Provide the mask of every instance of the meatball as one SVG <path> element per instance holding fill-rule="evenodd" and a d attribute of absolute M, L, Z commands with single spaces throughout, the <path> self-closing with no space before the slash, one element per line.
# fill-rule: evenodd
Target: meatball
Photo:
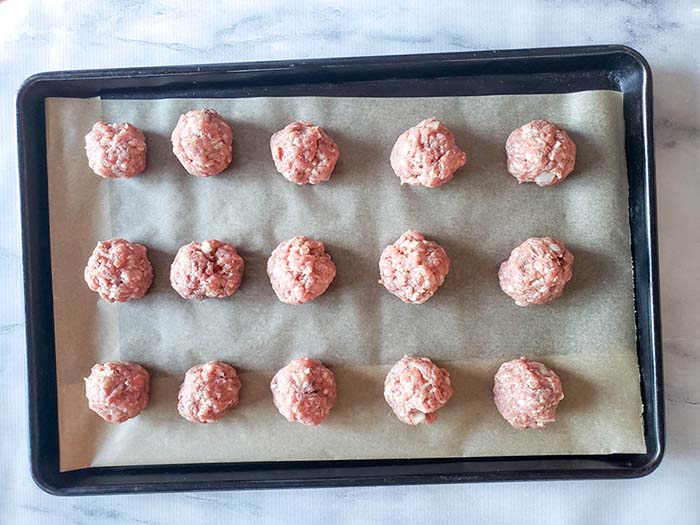
<path fill-rule="evenodd" d="M 96 174 L 104 178 L 131 178 L 144 171 L 146 167 L 147 146 L 143 132 L 128 122 L 110 124 L 100 121 L 93 125 L 91 130 L 85 137 L 85 148 L 89 166 Z"/>
<path fill-rule="evenodd" d="M 545 303 L 562 295 L 565 286 L 572 276 L 574 257 L 561 241 L 548 237 L 541 238 L 530 238 L 514 249 L 507 260 L 501 264 L 498 274 L 501 289 L 514 300 L 518 306 L 525 306 Z"/>
<path fill-rule="evenodd" d="M 233 135 L 232 130 L 228 123 L 213 109 L 192 110 L 181 116 L 171 136 L 173 152 L 185 169 L 194 176 L 205 177 L 216 175 L 222 172 L 230 163 L 232 159 L 232 149 Z"/>
<path fill-rule="evenodd" d="M 272 135 L 270 143 L 272 155 L 277 171 L 290 181 L 300 185 L 322 183 L 329 180 L 339 157 L 339 151 L 335 142 L 327 135 L 323 129 L 308 122 L 294 122 Z"/>
<path fill-rule="evenodd" d="M 429 118 L 404 132 L 397 140 L 392 150 L 390 159 L 391 165 L 395 173 L 401 180 L 401 184 L 407 184 L 416 186 L 435 187 L 442 185 L 452 180 L 454 172 L 466 164 L 467 158 L 465 153 L 457 145 L 454 137 L 450 130 L 434 118 Z"/>
<path fill-rule="evenodd" d="M 554 422 L 557 406 L 564 396 L 560 380 L 556 373 L 550 370 L 542 363 L 531 361 L 524 357 L 501 364 L 494 378 L 494 402 L 500 414 L 515 428 L 543 428 L 549 423 Z"/>
<path fill-rule="evenodd" d="M 241 385 L 236 369 L 232 366 L 225 363 L 212 361 L 205 364 L 193 366 L 186 373 L 178 394 L 178 410 L 181 416 L 191 422 L 206 423 L 215 422 L 222 418 L 228 410 L 238 404 Z"/>
<path fill-rule="evenodd" d="M 447 403 L 453 393 L 449 373 L 444 369 L 438 367 L 429 358 L 405 356 L 392 367 L 386 378 L 384 385 L 384 397 L 400 421 L 410 425 L 417 425 L 423 423 L 429 424 L 437 419 L 437 411 Z"/>
<path fill-rule="evenodd" d="M 86 396 L 89 403 L 89 408 L 95 412 L 106 421 L 112 423 L 121 423 L 136 416 L 147 406 L 149 398 L 149 373 L 140 364 L 129 362 L 109 362 L 102 364 L 97 364 L 92 367 L 89 377 L 85 379 Z"/>
<path fill-rule="evenodd" d="M 239 288 L 244 270 L 244 259 L 238 254 L 235 246 L 216 240 L 209 240 L 202 242 L 192 242 L 180 247 L 171 266 L 170 278 L 171 286 L 185 299 L 201 300 L 211 298 L 220 298 L 232 296 Z"/>
<path fill-rule="evenodd" d="M 336 401 L 336 384 L 334 374 L 319 361 L 309 358 L 300 358 L 294 360 L 276 373 L 271 382 L 271 388 L 274 403 L 280 413 L 290 422 L 297 421 L 305 425 L 314 426 L 319 424 L 327 418 Z"/>
<path fill-rule="evenodd" d="M 428 240 L 421 234 L 412 230 L 408 230 L 392 245 L 387 246 L 382 253 L 379 261 L 380 279 L 379 283 L 384 285 L 386 289 L 404 302 L 410 304 L 421 304 L 430 299 L 442 284 L 450 268 L 450 260 L 446 252 L 438 243 Z"/>
<path fill-rule="evenodd" d="M 279 300 L 287 304 L 302 304 L 314 299 L 325 292 L 335 277 L 336 273 L 336 267 L 329 254 L 325 253 L 325 248 L 322 242 L 309 239 L 305 236 L 297 236 L 279 244 L 272 253 L 267 264 L 267 272 L 272 286 Z"/>
<path fill-rule="evenodd" d="M 565 131 L 548 121 L 544 120 L 534 120 L 513 131 L 506 141 L 507 169 L 520 183 L 533 182 L 542 187 L 556 184 L 562 181 L 574 170 L 576 155 L 576 145 Z"/>
<path fill-rule="evenodd" d="M 140 244 L 129 242 L 121 238 L 99 241 L 87 263 L 84 273 L 84 279 L 91 291 L 97 292 L 104 299 L 111 303 L 139 299 L 143 297 L 151 285 L 153 278 L 153 270 L 147 255 L 146 247 Z"/>

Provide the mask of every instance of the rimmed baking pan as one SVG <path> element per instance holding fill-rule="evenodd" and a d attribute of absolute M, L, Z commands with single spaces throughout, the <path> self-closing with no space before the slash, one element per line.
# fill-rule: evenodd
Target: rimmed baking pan
<path fill-rule="evenodd" d="M 132 492 L 459 482 L 542 479 L 573 479 L 639 477 L 652 471 L 662 459 L 664 437 L 653 154 L 651 74 L 646 62 L 636 51 L 620 46 L 590 47 L 322 60 L 46 73 L 28 78 L 18 96 L 18 131 L 22 205 L 29 384 L 29 412 L 32 472 L 37 483 L 48 492 L 63 495 Z M 626 160 L 629 186 L 629 223 L 631 234 L 637 350 L 640 372 L 646 454 L 628 454 L 454 458 L 171 464 L 89 468 L 60 472 L 58 409 L 47 168 L 45 100 L 50 97 L 132 99 L 320 96 L 337 97 L 419 97 L 570 93 L 590 90 L 612 90 L 622 93 Z"/>

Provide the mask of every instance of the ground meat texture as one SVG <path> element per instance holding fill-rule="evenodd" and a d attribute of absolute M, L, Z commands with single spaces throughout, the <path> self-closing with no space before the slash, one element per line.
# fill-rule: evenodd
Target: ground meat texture
<path fill-rule="evenodd" d="M 429 424 L 437 419 L 437 411 L 445 405 L 452 395 L 453 391 L 449 374 L 446 370 L 438 367 L 429 358 L 405 356 L 393 366 L 386 378 L 384 386 L 384 397 L 400 421 L 410 425 L 417 425 L 423 423 Z"/>
<path fill-rule="evenodd" d="M 465 153 L 457 145 L 454 137 L 450 130 L 434 118 L 430 118 L 422 121 L 402 134 L 396 142 L 391 153 L 390 162 L 395 173 L 401 180 L 401 184 L 430 187 L 437 187 L 452 180 L 454 172 L 466 164 L 467 158 Z"/>
<path fill-rule="evenodd" d="M 152 284 L 153 272 L 151 264 L 147 257 L 147 251 L 144 245 L 129 242 L 121 238 L 99 241 L 90 258 L 84 271 L 84 279 L 90 289 L 109 302 L 123 302 L 142 298 Z"/>
<path fill-rule="evenodd" d="M 576 145 L 565 131 L 548 121 L 544 120 L 534 120 L 513 131 L 506 141 L 507 167 L 509 172 L 517 179 L 519 183 L 534 182 L 539 186 L 548 186 L 556 184 L 563 180 L 574 170 L 576 155 Z"/>
<path fill-rule="evenodd" d="M 144 133 L 128 122 L 110 124 L 100 121 L 95 123 L 91 130 L 85 137 L 85 148 L 89 166 L 96 174 L 104 178 L 131 178 L 144 171 L 146 167 L 147 148 Z"/>
<path fill-rule="evenodd" d="M 235 246 L 216 240 L 200 242 L 192 242 L 180 247 L 171 266 L 170 281 L 173 288 L 185 299 L 201 300 L 211 298 L 220 298 L 232 296 L 239 288 L 244 270 L 244 259 L 238 254 Z"/>
<path fill-rule="evenodd" d="M 380 283 L 390 292 L 406 303 L 411 304 L 421 304 L 430 299 L 442 284 L 450 268 L 450 260 L 444 249 L 434 241 L 426 240 L 423 235 L 409 229 L 392 245 L 386 247 L 382 253 L 379 261 Z"/>
<path fill-rule="evenodd" d="M 277 171 L 290 181 L 300 185 L 322 183 L 329 180 L 339 157 L 339 151 L 335 142 L 327 135 L 323 129 L 308 122 L 294 122 L 272 135 L 270 143 L 272 155 Z"/>
<path fill-rule="evenodd" d="M 507 260 L 501 264 L 498 274 L 501 288 L 504 292 L 512 298 L 518 306 L 527 306 L 545 303 L 562 295 L 565 285 L 572 277 L 574 257 L 561 241 L 548 237 L 541 238 L 530 238 L 514 249 Z"/>
<path fill-rule="evenodd" d="M 272 286 L 279 300 L 287 304 L 302 304 L 314 299 L 325 292 L 335 277 L 336 273 L 336 267 L 329 254 L 325 252 L 324 244 L 319 241 L 311 240 L 304 236 L 296 236 L 278 245 L 272 253 L 267 264 L 267 272 Z"/>
<path fill-rule="evenodd" d="M 299 422 L 305 425 L 314 426 L 319 424 L 327 418 L 336 401 L 336 384 L 334 374 L 319 361 L 309 358 L 301 358 L 294 360 L 276 373 L 271 382 L 271 388 L 274 403 L 280 413 L 290 422 Z"/>
<path fill-rule="evenodd" d="M 85 379 L 86 396 L 89 403 L 89 408 L 95 412 L 106 421 L 112 423 L 121 423 L 136 416 L 147 406 L 149 398 L 149 373 L 140 364 L 129 362 L 109 362 L 102 364 L 97 364 L 92 367 L 89 377 Z"/>
<path fill-rule="evenodd" d="M 196 423 L 206 423 L 215 422 L 222 418 L 228 410 L 238 405 L 241 383 L 234 367 L 224 363 L 212 361 L 205 364 L 194 366 L 187 371 L 178 395 L 178 411 L 183 418 Z"/>
<path fill-rule="evenodd" d="M 206 177 L 219 174 L 229 165 L 232 159 L 232 149 L 233 135 L 232 130 L 228 123 L 214 109 L 203 109 L 190 111 L 182 115 L 172 133 L 171 138 L 174 153 L 185 169 L 194 176 Z"/>
<path fill-rule="evenodd" d="M 547 424 L 555 421 L 555 415 L 558 404 L 564 397 L 560 379 L 555 372 L 551 371 L 542 363 L 530 361 L 524 356 L 501 365 L 494 378 L 494 401 L 499 412 L 514 428 L 544 428 Z"/>

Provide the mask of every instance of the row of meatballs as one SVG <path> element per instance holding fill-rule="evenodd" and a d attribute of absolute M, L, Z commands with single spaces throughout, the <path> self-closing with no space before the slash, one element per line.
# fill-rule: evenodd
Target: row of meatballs
<path fill-rule="evenodd" d="M 558 404 L 564 397 L 561 381 L 557 374 L 541 363 L 522 357 L 502 364 L 495 374 L 493 392 L 496 407 L 505 420 L 515 428 L 542 428 L 554 421 Z M 436 420 L 438 410 L 448 402 L 453 392 L 449 373 L 426 357 L 405 356 L 392 367 L 385 379 L 384 398 L 400 421 L 409 425 L 428 424 Z M 275 374 L 270 384 L 274 405 L 286 420 L 312 426 L 319 425 L 329 416 L 337 397 L 336 381 L 333 372 L 317 360 L 306 357 L 294 360 Z M 141 365 L 131 362 L 110 362 L 93 366 L 89 377 L 85 379 L 86 393 L 90 408 L 105 420 L 112 423 L 121 423 L 138 415 L 147 406 L 149 397 L 149 373 Z M 189 369 L 179 390 L 177 408 L 183 418 L 196 423 L 209 423 L 219 421 L 228 410 L 238 405 L 241 382 L 234 367 L 225 363 L 212 361 Z"/>
<path fill-rule="evenodd" d="M 541 304 L 560 296 L 572 275 L 574 257 L 561 241 L 548 237 L 528 239 L 512 251 L 508 259 L 501 264 L 498 274 L 501 289 L 520 306 Z M 409 229 L 395 243 L 384 248 L 379 261 L 380 284 L 406 304 L 422 304 L 432 297 L 443 283 L 450 268 L 450 260 L 446 252 L 437 242 L 427 239 L 419 233 Z M 192 242 L 179 248 L 170 270 L 170 283 L 182 298 L 196 300 L 229 297 L 240 287 L 245 265 L 235 246 L 215 240 Z M 280 301 L 289 304 L 303 304 L 323 294 L 336 276 L 336 266 L 322 242 L 302 236 L 296 236 L 279 244 L 268 259 L 267 272 L 273 289 Z M 142 298 L 152 284 L 153 272 L 145 246 L 122 239 L 113 239 L 99 242 L 88 261 L 83 274 L 88 287 L 109 302 L 122 302 Z"/>
<path fill-rule="evenodd" d="M 422 121 L 399 136 L 390 155 L 391 166 L 403 184 L 427 187 L 438 187 L 452 180 L 454 173 L 467 163 L 467 155 L 456 143 L 455 137 L 446 126 L 433 117 Z M 547 120 L 538 119 L 530 122 L 513 131 L 506 140 L 507 170 L 520 182 L 534 182 L 540 186 L 549 186 L 563 181 L 575 168 L 576 145 L 564 130 Z M 270 147 L 276 170 L 288 180 L 299 185 L 324 183 L 330 179 L 340 154 L 337 144 L 323 129 L 309 122 L 296 121 L 271 136 Z M 228 167 L 232 160 L 233 130 L 227 121 L 213 109 L 191 110 L 181 116 L 171 136 L 173 152 L 185 169 L 194 176 L 203 177 L 218 175 Z M 96 122 L 85 138 L 85 147 L 89 165 L 96 174 L 105 178 L 132 178 L 146 169 L 147 146 L 144 132 L 129 123 L 108 123 Z"/>

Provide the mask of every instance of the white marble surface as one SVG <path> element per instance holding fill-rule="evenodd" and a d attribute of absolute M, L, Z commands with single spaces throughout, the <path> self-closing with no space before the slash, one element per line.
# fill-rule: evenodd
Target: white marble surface
<path fill-rule="evenodd" d="M 482 7 L 459 1 L 269 1 L 198 2 L 184 0 L 62 1 L 0 0 L 0 205 L 0 414 L 0 523 L 178 523 L 227 521 L 277 523 L 296 521 L 322 524 L 342 516 L 342 522 L 423 522 L 439 516 L 441 522 L 528 523 L 700 523 L 700 312 L 700 108 L 700 1 L 541 1 L 490 2 Z M 641 480 L 372 488 L 176 494 L 83 498 L 56 498 L 43 493 L 31 481 L 28 464 L 24 330 L 14 114 L 14 94 L 24 77 L 46 70 L 405 53 L 412 53 L 590 44 L 621 43 L 637 48 L 651 61 L 655 79 L 656 141 L 668 436 L 666 459 L 655 473 Z"/>

